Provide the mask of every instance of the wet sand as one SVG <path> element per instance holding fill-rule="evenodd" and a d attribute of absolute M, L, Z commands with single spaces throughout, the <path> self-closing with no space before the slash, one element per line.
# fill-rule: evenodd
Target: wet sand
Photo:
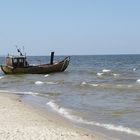
<path fill-rule="evenodd" d="M 56 117 L 48 112 L 49 113 L 43 112 L 43 111 L 28 104 L 21 100 L 20 96 L 10 94 L 0 93 L 0 140 L 51 140 L 108 140 L 112 139 L 108 137 L 96 132 L 95 133 L 87 131 L 81 128 L 79 128 L 69 123 L 65 120 Z"/>

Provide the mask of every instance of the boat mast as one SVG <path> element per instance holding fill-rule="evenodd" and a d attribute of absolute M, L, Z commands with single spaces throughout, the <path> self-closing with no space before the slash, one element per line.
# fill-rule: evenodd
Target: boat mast
<path fill-rule="evenodd" d="M 17 46 L 16 44 L 16 48 L 18 52 L 20 55 L 20 56 L 24 56 L 23 55 L 21 51 Z"/>

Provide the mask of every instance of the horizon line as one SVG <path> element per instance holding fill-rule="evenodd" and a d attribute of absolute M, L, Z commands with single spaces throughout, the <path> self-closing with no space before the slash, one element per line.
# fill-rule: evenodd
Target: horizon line
<path fill-rule="evenodd" d="M 131 53 L 133 54 L 129 53 L 119 53 L 121 54 L 117 53 L 119 54 L 115 54 L 111 53 L 113 54 L 57 54 L 54 56 L 97 56 L 110 55 L 140 55 L 140 54 L 136 53 Z M 39 54 L 34 54 L 36 55 L 26 55 L 27 57 L 30 56 L 49 56 L 51 55 L 47 55 L 41 54 L 43 55 Z M 0 57 L 4 57 L 8 55 L 4 55 L 0 54 Z M 13 56 L 15 56 L 14 54 Z"/>

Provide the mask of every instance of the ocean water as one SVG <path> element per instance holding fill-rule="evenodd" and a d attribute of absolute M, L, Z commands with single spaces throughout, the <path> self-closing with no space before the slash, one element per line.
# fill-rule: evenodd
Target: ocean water
<path fill-rule="evenodd" d="M 61 73 L 48 74 L 44 75 L 4 75 L 0 70 L 0 92 L 2 92 L 22 95 L 22 97 L 34 102 L 38 105 L 45 107 L 55 113 L 67 119 L 77 125 L 93 130 L 95 129 L 119 139 L 140 139 L 140 55 L 93 55 L 89 56 L 71 56 L 70 64 L 66 71 Z M 28 57 L 28 59 L 30 64 L 38 64 L 50 61 L 49 60 L 49 57 L 42 56 L 32 57 Z M 3 64 L 5 62 L 4 57 L 0 57 L 0 64 Z M 64 56 L 56 56 L 56 60 L 64 58 Z"/>

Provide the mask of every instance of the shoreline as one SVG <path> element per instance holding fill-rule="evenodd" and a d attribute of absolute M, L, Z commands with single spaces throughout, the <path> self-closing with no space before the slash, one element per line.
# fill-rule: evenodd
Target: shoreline
<path fill-rule="evenodd" d="M 57 115 L 53 114 L 46 110 L 46 111 L 41 110 L 39 107 L 36 107 L 32 105 L 27 102 L 23 101 L 20 95 L 16 95 L 3 93 L 0 93 L 0 115 L 1 113 L 0 120 L 0 139 L 6 139 L 10 140 L 12 139 L 19 140 L 26 139 L 24 140 L 33 139 L 39 139 L 56 140 L 54 139 L 60 140 L 64 139 L 65 140 L 72 140 L 70 139 L 77 140 L 109 140 L 114 139 L 107 136 L 106 136 L 99 132 L 91 132 L 82 128 L 80 128 L 76 126 L 64 119 L 56 116 Z"/>

